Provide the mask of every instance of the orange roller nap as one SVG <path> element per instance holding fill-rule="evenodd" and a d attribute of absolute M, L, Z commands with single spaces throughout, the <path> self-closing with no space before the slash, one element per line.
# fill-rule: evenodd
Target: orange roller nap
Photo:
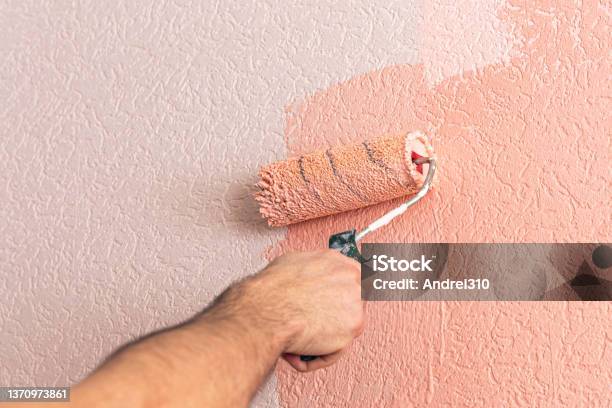
<path fill-rule="evenodd" d="M 260 206 L 260 212 L 271 226 L 282 226 L 367 206 L 417 192 L 424 181 L 423 174 L 427 174 L 427 164 L 415 165 L 412 160 L 423 156 L 432 157 L 434 153 L 426 137 L 420 131 L 405 135 L 385 137 L 349 146 L 341 146 L 266 165 L 260 169 L 258 186 L 260 190 L 255 197 Z"/>

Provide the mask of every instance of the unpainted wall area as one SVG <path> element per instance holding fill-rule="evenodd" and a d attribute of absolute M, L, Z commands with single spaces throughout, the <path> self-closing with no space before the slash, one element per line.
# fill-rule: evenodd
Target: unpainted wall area
<path fill-rule="evenodd" d="M 181 321 L 205 305 L 230 282 L 265 265 L 264 252 L 287 232 L 268 229 L 260 218 L 251 195 L 259 165 L 286 157 L 284 130 L 284 105 L 330 84 L 376 67 L 416 61 L 418 37 L 415 28 L 421 15 L 417 3 L 390 4 L 365 0 L 313 5 L 269 0 L 253 2 L 145 1 L 84 1 L 74 2 L 9 0 L 0 2 L 0 306 L 1 384 L 63 385 L 76 382 L 117 346 L 153 329 Z M 278 406 L 273 376 L 255 406 Z"/>
<path fill-rule="evenodd" d="M 0 3 L 0 293 L 0 384 L 62 385 L 76 381 L 119 344 L 151 330 L 182 320 L 203 307 L 228 283 L 265 265 L 266 256 L 290 248 L 320 248 L 331 231 L 363 224 L 392 203 L 282 230 L 269 230 L 260 219 L 250 194 L 259 165 L 318 147 L 416 128 L 432 133 L 441 160 L 441 186 L 413 214 L 372 239 L 379 241 L 610 241 L 610 130 L 604 119 L 610 104 L 604 73 L 609 72 L 609 7 L 604 3 L 541 2 L 531 7 L 496 0 L 448 2 L 398 2 L 359 0 L 310 4 L 263 0 L 255 2 L 7 1 Z M 281 364 L 254 406 L 387 406 L 484 404 L 497 397 L 510 406 L 537 401 L 545 405 L 606 405 L 609 401 L 611 344 L 610 304 L 404 304 L 368 304 L 369 329 L 344 361 L 329 371 L 297 376 Z"/>

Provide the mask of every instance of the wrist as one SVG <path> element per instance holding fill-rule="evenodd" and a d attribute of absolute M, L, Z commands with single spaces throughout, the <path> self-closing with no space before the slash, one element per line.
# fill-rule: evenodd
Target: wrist
<path fill-rule="evenodd" d="M 195 319 L 195 324 L 200 324 L 220 326 L 237 338 L 253 342 L 252 346 L 277 358 L 287 349 L 293 339 L 302 331 L 304 326 L 297 317 L 298 313 L 292 312 L 290 307 L 282 302 L 283 296 L 274 292 L 267 284 L 266 279 L 258 275 L 247 279 L 231 287 L 219 297 L 213 306 Z"/>
<path fill-rule="evenodd" d="M 253 329 L 253 335 L 261 335 L 263 342 L 272 345 L 279 356 L 288 348 L 292 341 L 303 329 L 303 325 L 299 318 L 299 313 L 293 310 L 291 305 L 286 302 L 285 293 L 279 293 L 277 286 L 271 283 L 265 274 L 260 274 L 241 282 L 237 288 L 240 292 L 239 301 L 243 309 L 243 313 L 237 313 L 237 318 Z"/>

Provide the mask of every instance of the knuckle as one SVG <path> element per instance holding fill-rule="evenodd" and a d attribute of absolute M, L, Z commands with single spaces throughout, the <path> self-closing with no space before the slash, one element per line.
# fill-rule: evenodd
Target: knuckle
<path fill-rule="evenodd" d="M 361 268 L 357 267 L 356 267 L 352 269 L 353 276 L 359 281 L 361 280 Z"/>
<path fill-rule="evenodd" d="M 355 336 L 356 337 L 362 334 L 365 328 L 365 321 L 362 316 L 361 318 L 360 316 L 355 323 L 355 328 L 354 326 L 353 332 Z"/>

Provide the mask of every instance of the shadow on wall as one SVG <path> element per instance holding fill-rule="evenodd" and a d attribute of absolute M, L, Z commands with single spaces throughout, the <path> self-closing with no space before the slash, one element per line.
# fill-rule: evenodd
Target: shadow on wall
<path fill-rule="evenodd" d="M 239 174 L 234 183 L 229 185 L 223 198 L 223 202 L 225 206 L 224 217 L 227 222 L 239 230 L 246 230 L 251 231 L 264 232 L 269 228 L 266 221 L 259 212 L 259 207 L 257 203 L 254 199 L 254 195 L 259 190 L 256 186 L 258 179 L 257 174 Z"/>
<path fill-rule="evenodd" d="M 158 186 L 158 197 L 157 220 L 159 224 L 180 235 L 203 234 L 205 230 L 220 228 L 230 228 L 237 231 L 254 232 L 266 232 L 267 224 L 260 214 L 257 204 L 253 198 L 256 189 L 255 184 L 257 180 L 256 175 L 244 172 L 233 176 L 231 182 L 221 182 L 213 177 L 206 180 L 191 180 L 177 183 L 173 178 L 168 186 Z"/>

